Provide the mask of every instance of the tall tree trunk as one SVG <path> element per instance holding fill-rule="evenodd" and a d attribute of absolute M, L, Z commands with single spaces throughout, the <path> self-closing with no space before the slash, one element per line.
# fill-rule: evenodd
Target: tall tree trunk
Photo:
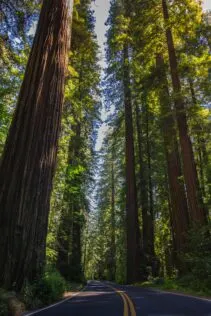
<path fill-rule="evenodd" d="M 127 282 L 132 283 L 140 278 L 140 236 L 138 216 L 137 199 L 136 181 L 135 174 L 135 168 L 134 145 L 133 123 L 132 110 L 132 104 L 130 84 L 130 72 L 129 68 L 128 47 L 129 46 L 125 45 L 123 53 L 124 53 L 124 76 L 123 80 L 124 88 L 124 94 L 125 116 L 125 129 L 126 151 L 126 207 L 127 229 Z"/>
<path fill-rule="evenodd" d="M 59 226 L 57 233 L 57 263 L 56 261 L 57 268 L 61 274 L 65 279 L 69 279 L 69 260 L 70 250 L 69 250 L 71 242 L 70 240 L 72 237 L 72 217 L 70 220 L 70 205 L 69 208 L 63 207 L 60 221 Z"/>
<path fill-rule="evenodd" d="M 166 0 L 162 0 L 162 4 L 164 20 L 166 24 L 166 34 L 170 66 L 172 82 L 175 100 L 175 104 L 177 121 L 179 132 L 180 143 L 181 149 L 181 153 L 183 164 L 184 175 L 187 194 L 190 217 L 193 223 L 197 223 L 202 225 L 206 223 L 206 220 L 201 193 L 199 187 L 197 172 L 194 157 L 192 145 L 190 138 L 188 134 L 188 128 L 186 112 L 184 100 L 182 95 L 180 79 L 179 77 L 177 59 L 174 44 L 172 33 L 170 27 L 168 26 L 169 20 L 169 16 L 167 4 Z"/>
<path fill-rule="evenodd" d="M 206 196 L 205 187 L 205 173 L 204 169 L 208 164 L 208 156 L 206 148 L 206 142 L 205 138 L 201 124 L 197 121 L 195 123 L 194 129 L 195 129 L 197 145 L 198 161 L 199 172 L 200 186 L 201 193 L 204 197 Z M 194 107 L 197 107 L 198 102 L 197 101 L 196 95 L 195 93 L 193 80 L 189 77 L 189 82 L 191 95 L 192 101 Z M 204 215 L 206 219 L 206 221 L 208 221 L 208 217 L 209 215 L 208 210 L 206 205 L 204 205 Z"/>
<path fill-rule="evenodd" d="M 86 268 L 87 262 L 87 250 L 88 246 L 87 248 L 88 244 L 88 226 L 89 224 L 87 218 L 86 220 L 86 225 L 83 238 L 83 255 L 82 270 L 83 275 L 85 275 Z"/>
<path fill-rule="evenodd" d="M 155 255 L 154 246 L 154 207 L 153 194 L 152 175 L 151 156 L 151 146 L 150 139 L 149 120 L 149 110 L 147 102 L 145 105 L 146 109 L 146 148 L 147 154 L 148 174 L 148 181 L 149 201 L 149 207 L 148 218 L 149 226 L 148 230 L 149 230 L 148 250 L 149 258 L 149 262 L 152 264 L 153 259 Z"/>
<path fill-rule="evenodd" d="M 197 120 L 194 124 L 194 130 L 196 134 L 197 149 L 198 155 L 198 159 L 199 165 L 198 163 L 199 168 L 200 182 L 201 189 L 203 194 L 204 197 L 205 195 L 205 183 L 204 170 L 204 166 L 207 165 L 208 161 L 207 156 L 208 156 L 206 152 L 205 139 L 203 133 L 203 129 L 201 125 Z M 188 80 L 190 88 L 191 96 L 192 100 L 192 104 L 196 109 L 198 104 L 194 88 L 194 83 L 192 79 L 190 77 Z"/>
<path fill-rule="evenodd" d="M 77 282 L 81 281 L 83 276 L 82 269 L 81 256 L 82 258 L 81 247 L 81 238 L 82 222 L 82 218 L 79 209 L 80 205 L 74 205 L 73 217 L 72 221 L 73 221 L 72 231 L 71 250 L 71 254 L 69 262 L 69 274 L 70 276 L 69 280 L 73 280 Z"/>
<path fill-rule="evenodd" d="M 146 163 L 144 159 L 143 136 L 143 132 L 142 130 L 141 123 L 140 125 L 141 119 L 140 110 L 138 105 L 137 102 L 135 107 L 136 113 L 136 126 L 137 130 L 138 146 L 139 171 L 140 185 L 139 187 L 140 191 L 140 197 L 142 216 L 142 233 L 143 253 L 146 261 L 146 258 L 148 251 L 148 242 L 150 238 L 148 237 L 152 234 L 149 230 L 149 223 L 148 225 L 150 210 L 149 212 L 148 190 L 147 175 L 146 173 L 147 167 Z M 145 262 L 145 266 L 147 264 L 147 263 L 148 262 Z"/>
<path fill-rule="evenodd" d="M 27 66 L 16 109 L 1 162 L 0 173 L 0 231 L 0 246 L 3 256 L 0 262 L 0 283 L 7 288 L 11 288 L 14 284 L 17 289 L 21 288 L 25 278 L 31 281 L 38 276 L 41 272 L 45 258 L 45 249 L 51 189 L 55 167 L 63 101 L 65 75 L 67 64 L 67 58 L 70 41 L 70 26 L 73 1 L 69 0 L 44 0 L 42 8 L 36 34 Z"/>
<path fill-rule="evenodd" d="M 76 196 L 68 192 L 67 202 L 68 206 L 72 204 L 72 234 L 69 246 L 70 250 L 69 263 L 68 261 L 69 273 L 69 280 L 74 280 L 78 282 L 82 280 L 82 271 L 81 256 L 82 258 L 81 249 L 81 233 L 83 222 L 82 223 L 81 205 L 80 194 Z M 72 146 L 73 150 L 69 154 L 69 165 L 76 165 L 79 163 L 81 155 L 81 145 L 82 147 L 81 138 L 81 123 L 77 121 L 77 116 L 75 113 L 75 119 L 77 123 L 74 128 L 75 134 L 73 138 L 72 145 L 70 140 L 70 147 Z M 71 188 L 71 185 L 76 186 L 78 185 L 77 181 L 81 181 L 77 178 L 68 181 Z M 79 88 L 80 100 L 81 98 L 81 92 Z M 79 83 L 82 78 L 80 76 Z M 81 72 L 82 75 L 82 69 Z"/>
<path fill-rule="evenodd" d="M 77 181 L 81 181 L 76 177 L 69 179 L 69 166 L 76 166 L 79 162 L 81 155 L 81 126 L 80 122 L 77 122 L 77 118 L 75 116 L 75 123 L 72 127 L 74 134 L 70 140 L 69 147 L 69 159 L 66 175 L 66 185 L 64 195 L 63 208 L 63 212 L 61 216 L 60 227 L 58 231 L 58 253 L 57 266 L 62 275 L 69 280 L 81 281 L 82 277 L 81 252 L 81 232 L 82 226 L 81 203 L 79 193 L 75 194 L 71 192 L 70 187 L 80 185 Z M 73 116 L 77 114 L 73 114 Z"/>
<path fill-rule="evenodd" d="M 151 267 L 154 276 L 156 262 L 155 258 L 154 245 L 154 227 L 153 204 L 152 179 L 151 178 L 151 155 L 149 133 L 149 115 L 146 103 L 145 92 L 142 98 L 143 107 L 146 117 L 145 123 L 146 129 L 146 151 L 147 161 L 145 162 L 143 155 L 144 151 L 143 146 L 143 134 L 142 129 L 140 123 L 141 118 L 140 115 L 140 111 L 138 106 L 136 103 L 136 120 L 138 141 L 139 151 L 139 157 L 140 179 L 141 179 L 140 183 L 141 201 L 142 216 L 143 238 L 143 250 L 146 262 L 145 263 L 146 265 Z"/>
<path fill-rule="evenodd" d="M 185 192 L 184 183 L 182 177 L 181 165 L 178 146 L 176 130 L 176 123 L 174 119 L 170 103 L 170 96 L 169 92 L 164 60 L 162 55 L 158 54 L 156 57 L 157 70 L 159 83 L 160 87 L 160 101 L 162 121 L 161 122 L 165 148 L 168 172 L 168 179 L 170 192 L 171 210 L 171 214 L 170 214 L 172 226 L 173 234 L 173 240 L 175 247 L 176 252 L 175 256 L 177 268 L 182 272 L 184 268 L 179 256 L 182 251 L 184 251 L 186 242 L 186 235 L 188 228 L 189 223 L 187 202 Z"/>
<path fill-rule="evenodd" d="M 154 226 L 153 203 L 152 181 L 151 174 L 151 156 L 149 133 L 148 111 L 145 107 L 146 100 L 144 95 L 142 99 L 143 103 L 143 108 L 145 108 L 146 120 L 146 146 L 147 162 L 144 158 L 144 153 L 145 149 L 143 147 L 143 132 L 140 123 L 141 117 L 139 108 L 137 103 L 136 106 L 136 121 L 138 141 L 138 149 L 140 182 L 141 209 L 142 211 L 142 223 L 143 257 L 142 271 L 146 278 L 148 273 L 147 274 L 146 266 L 150 266 L 152 270 L 152 274 L 155 275 L 157 270 L 156 268 L 158 263 L 155 257 L 154 244 Z"/>
<path fill-rule="evenodd" d="M 110 248 L 111 253 L 110 268 L 110 272 L 111 280 L 115 280 L 116 270 L 116 243 L 115 232 L 116 228 L 115 211 L 115 187 L 114 168 L 114 149 L 112 149 L 112 153 L 111 178 L 111 250 Z"/>

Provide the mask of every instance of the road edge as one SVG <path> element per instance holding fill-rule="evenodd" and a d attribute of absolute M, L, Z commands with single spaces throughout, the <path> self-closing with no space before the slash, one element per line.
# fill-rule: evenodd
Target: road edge
<path fill-rule="evenodd" d="M 72 299 L 77 296 L 87 288 L 87 285 L 85 286 L 76 293 L 71 296 L 64 299 L 56 303 L 52 304 L 40 309 L 32 311 L 25 312 L 21 315 L 24 316 L 29 316 L 34 315 L 43 311 L 54 307 L 58 305 L 60 305 Z"/>
<path fill-rule="evenodd" d="M 206 297 L 194 295 L 182 292 L 181 292 L 174 290 L 163 290 L 158 288 L 150 287 L 141 287 L 143 288 L 151 290 L 157 292 L 169 294 L 172 294 L 180 296 L 184 296 L 188 297 L 202 300 L 211 302 L 211 297 Z"/>

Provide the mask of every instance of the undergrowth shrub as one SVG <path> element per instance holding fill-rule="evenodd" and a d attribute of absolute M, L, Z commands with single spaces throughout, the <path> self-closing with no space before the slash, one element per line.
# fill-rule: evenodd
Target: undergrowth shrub
<path fill-rule="evenodd" d="M 25 310 L 25 306 L 18 296 L 17 293 L 3 289 L 0 288 L 0 316 L 17 315 L 22 315 Z"/>
<path fill-rule="evenodd" d="M 188 246 L 188 250 L 184 257 L 187 264 L 190 272 L 187 276 L 183 277 L 181 282 L 185 283 L 186 282 L 187 284 L 191 282 L 195 287 L 200 287 L 200 282 L 204 284 L 202 285 L 211 288 L 211 238 L 210 234 L 211 230 L 211 225 L 208 225 L 198 229 L 196 227 L 190 231 L 189 235 Z"/>
<path fill-rule="evenodd" d="M 50 304 L 62 298 L 64 291 L 65 293 L 66 287 L 66 281 L 56 269 L 48 267 L 40 280 L 37 281 L 32 284 L 26 284 L 23 291 L 23 299 L 25 303 L 28 308 L 37 308 L 46 305 Z"/>
<path fill-rule="evenodd" d="M 43 277 L 39 282 L 37 286 L 37 297 L 38 297 L 44 301 L 44 303 L 48 304 L 57 300 L 61 298 L 66 288 L 66 282 L 64 279 L 57 270 L 53 270 L 49 271 L 46 271 Z"/>
<path fill-rule="evenodd" d="M 5 301 L 1 299 L 1 296 L 0 298 L 0 316 L 3 316 L 8 315 L 8 307 Z"/>
<path fill-rule="evenodd" d="M 2 316 L 6 315 L 6 314 L 8 311 L 7 305 L 4 298 L 5 292 L 4 290 L 0 288 L 0 316 Z"/>

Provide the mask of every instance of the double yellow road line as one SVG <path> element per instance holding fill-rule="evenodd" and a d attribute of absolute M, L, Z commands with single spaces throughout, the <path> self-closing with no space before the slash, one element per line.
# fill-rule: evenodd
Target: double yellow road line
<path fill-rule="evenodd" d="M 123 301 L 124 305 L 124 311 L 123 315 L 126 316 L 136 316 L 136 312 L 134 304 L 130 298 L 126 293 L 115 288 L 111 286 L 108 286 L 111 288 L 118 294 L 120 295 Z"/>

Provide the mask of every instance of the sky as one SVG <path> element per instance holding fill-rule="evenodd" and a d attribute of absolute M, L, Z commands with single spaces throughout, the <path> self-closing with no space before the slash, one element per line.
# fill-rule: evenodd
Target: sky
<path fill-rule="evenodd" d="M 204 3 L 204 9 L 207 10 L 211 10 L 211 0 L 205 0 Z"/>
<path fill-rule="evenodd" d="M 96 32 L 98 37 L 98 41 L 101 48 L 103 48 L 103 44 L 105 41 L 105 31 L 106 33 L 105 21 L 107 20 L 110 3 L 110 1 L 108 0 L 95 0 L 94 2 L 93 0 L 92 8 L 93 8 L 95 12 L 96 22 Z"/>
<path fill-rule="evenodd" d="M 110 5 L 110 1 L 108 0 L 95 0 L 92 5 L 93 10 L 95 11 L 95 15 L 96 21 L 95 31 L 97 35 L 98 41 L 100 48 L 100 60 L 101 58 L 100 64 L 102 68 L 105 67 L 104 50 L 105 37 L 106 29 L 105 23 L 108 17 L 108 14 Z M 98 151 L 101 148 L 104 137 L 105 136 L 107 131 L 108 131 L 108 127 L 106 123 L 103 123 L 100 127 L 98 131 L 98 136 L 95 149 Z M 107 116 L 104 107 L 103 107 L 101 115 L 101 120 L 105 120 Z"/>
<path fill-rule="evenodd" d="M 95 0 L 92 5 L 93 10 L 95 11 L 95 15 L 96 21 L 95 31 L 97 35 L 98 41 L 100 48 L 100 59 L 101 59 L 100 63 L 102 67 L 102 69 L 105 65 L 104 52 L 104 48 L 106 28 L 105 23 L 107 19 L 109 10 L 110 2 L 110 0 Z M 98 132 L 98 137 L 96 146 L 96 150 L 100 150 L 104 136 L 106 133 L 108 129 L 107 124 L 103 123 Z M 204 10 L 211 10 L 211 0 L 204 0 L 204 4 L 203 6 Z M 104 107 L 103 106 L 102 113 L 102 119 L 104 120 L 106 119 L 106 115 Z"/>

